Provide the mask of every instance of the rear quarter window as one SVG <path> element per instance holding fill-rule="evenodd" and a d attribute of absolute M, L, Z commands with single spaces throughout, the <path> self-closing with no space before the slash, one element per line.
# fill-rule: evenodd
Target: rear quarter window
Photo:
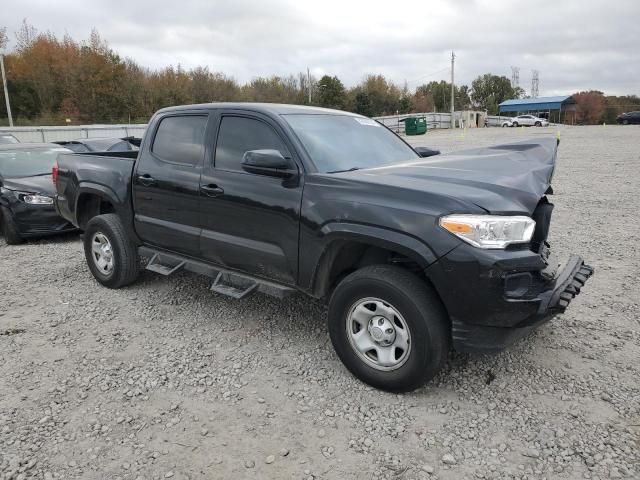
<path fill-rule="evenodd" d="M 183 115 L 166 117 L 161 120 L 155 135 L 152 147 L 152 152 L 162 160 L 174 163 L 178 163 L 196 166 L 202 160 L 204 149 L 204 139 L 207 120 L 207 115 Z"/>

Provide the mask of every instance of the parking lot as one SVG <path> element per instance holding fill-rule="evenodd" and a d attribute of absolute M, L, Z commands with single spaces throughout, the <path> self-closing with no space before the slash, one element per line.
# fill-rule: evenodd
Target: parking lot
<path fill-rule="evenodd" d="M 79 238 L 75 235 L 8 246 L 0 238 L 0 478 L 86 478 L 157 479 L 236 478 L 348 479 L 373 478 L 408 479 L 434 478 L 559 479 L 640 478 L 640 126 L 593 126 L 587 127 L 497 128 L 433 131 L 410 142 L 449 151 L 560 133 L 560 154 L 554 180 L 554 212 L 550 240 L 560 256 L 579 252 L 597 271 L 566 312 L 505 352 L 494 357 L 474 357 L 453 353 L 437 380 L 410 394 L 395 395 L 377 391 L 355 380 L 336 357 L 327 334 L 323 304 L 301 297 L 282 302 L 260 295 L 238 302 L 209 292 L 206 278 L 185 274 L 167 278 L 144 272 L 136 284 L 117 291 L 99 286 L 88 271 Z"/>

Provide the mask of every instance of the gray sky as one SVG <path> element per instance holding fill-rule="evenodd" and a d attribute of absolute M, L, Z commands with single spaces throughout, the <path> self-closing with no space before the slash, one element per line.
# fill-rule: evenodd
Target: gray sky
<path fill-rule="evenodd" d="M 381 73 L 400 85 L 407 80 L 411 89 L 424 82 L 449 78 L 450 50 L 456 50 L 456 82 L 469 84 L 477 75 L 488 72 L 511 76 L 511 65 L 520 66 L 520 84 L 526 91 L 530 90 L 532 69 L 540 70 L 540 95 L 568 94 L 585 89 L 599 89 L 608 94 L 640 94 L 640 42 L 639 38 L 640 0 L 461 0 L 383 1 L 325 0 L 321 1 L 289 0 L 183 0 L 168 2 L 153 0 L 1 0 L 0 25 L 8 27 L 11 39 L 24 17 L 40 31 L 48 30 L 58 35 L 68 33 L 76 39 L 87 39 L 92 27 L 96 27 L 113 49 L 143 65 L 154 68 L 179 63 L 185 67 L 201 65 L 223 72 L 243 82 L 257 76 L 295 74 L 309 67 L 316 76 L 326 73 L 338 76 L 350 87 L 369 73 Z"/>

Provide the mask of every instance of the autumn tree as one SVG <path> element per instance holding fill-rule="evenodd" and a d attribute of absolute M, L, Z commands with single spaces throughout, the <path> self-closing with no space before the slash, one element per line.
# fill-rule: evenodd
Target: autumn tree
<path fill-rule="evenodd" d="M 585 91 L 574 94 L 573 97 L 576 103 L 576 120 L 578 124 L 596 124 L 601 122 L 606 103 L 603 93 L 595 90 Z"/>

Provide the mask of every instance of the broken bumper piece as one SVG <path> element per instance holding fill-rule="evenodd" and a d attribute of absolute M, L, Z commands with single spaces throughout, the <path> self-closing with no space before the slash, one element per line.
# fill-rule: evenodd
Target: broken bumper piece
<path fill-rule="evenodd" d="M 452 336 L 455 349 L 462 352 L 489 354 L 499 352 L 515 342 L 558 314 L 564 312 L 571 302 L 580 291 L 594 271 L 592 267 L 585 264 L 582 258 L 577 255 L 572 255 L 552 282 L 551 287 L 540 294 L 536 300 L 539 301 L 538 308 L 534 314 L 512 327 L 500 327 L 471 324 L 454 320 L 452 322 Z"/>

